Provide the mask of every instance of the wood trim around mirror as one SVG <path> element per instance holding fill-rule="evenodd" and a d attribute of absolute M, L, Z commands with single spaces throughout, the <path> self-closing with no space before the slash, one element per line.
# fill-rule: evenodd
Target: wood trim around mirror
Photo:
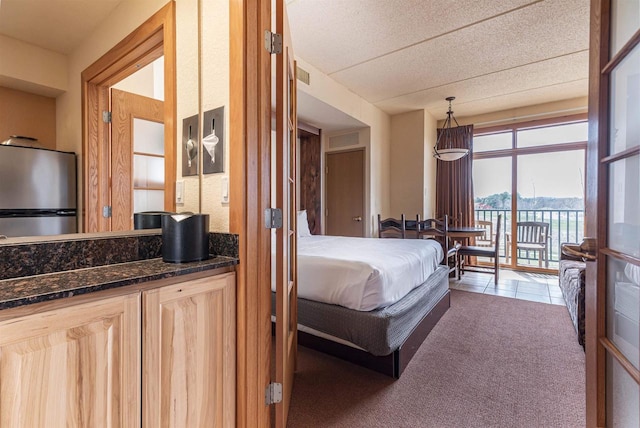
<path fill-rule="evenodd" d="M 175 2 L 171 1 L 163 7 L 99 59 L 82 72 L 82 125 L 83 141 L 82 145 L 83 161 L 82 167 L 83 199 L 82 216 L 83 232 L 98 232 L 111 230 L 110 218 L 104 218 L 102 214 L 102 206 L 111 205 L 110 175 L 110 153 L 109 130 L 102 120 L 102 111 L 109 110 L 109 87 L 164 55 L 164 111 L 165 165 L 174 165 L 174 168 L 165 168 L 165 209 L 175 212 L 176 148 L 176 67 Z"/>

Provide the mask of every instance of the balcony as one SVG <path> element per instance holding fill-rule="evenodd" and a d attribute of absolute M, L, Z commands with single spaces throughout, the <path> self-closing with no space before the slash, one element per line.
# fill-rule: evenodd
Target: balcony
<path fill-rule="evenodd" d="M 584 236 L 584 210 L 557 209 L 551 210 L 541 209 L 537 210 L 518 210 L 516 222 L 529 221 L 549 223 L 549 247 L 548 251 L 549 269 L 557 270 L 560 256 L 560 244 L 567 242 L 581 242 Z M 491 209 L 475 209 L 476 220 L 492 221 L 495 231 L 498 215 L 502 214 L 503 222 L 500 240 L 500 251 L 501 263 L 506 263 L 506 254 L 505 250 L 506 234 L 511 233 L 512 215 L 511 210 Z M 520 267 L 538 267 L 538 252 L 518 250 L 515 257 L 509 259 L 509 265 L 515 268 Z"/>

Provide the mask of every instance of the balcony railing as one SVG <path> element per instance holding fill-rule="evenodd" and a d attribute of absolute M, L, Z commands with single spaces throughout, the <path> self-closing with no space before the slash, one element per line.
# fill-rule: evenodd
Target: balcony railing
<path fill-rule="evenodd" d="M 548 256 L 551 268 L 557 268 L 560 252 L 560 244 L 567 242 L 580 243 L 584 236 L 584 210 L 565 210 L 517 210 L 517 222 L 531 221 L 548 223 L 550 239 L 549 243 Z M 475 209 L 475 215 L 477 220 L 491 221 L 494 225 L 494 232 L 498 216 L 502 214 L 503 221 L 500 239 L 500 256 L 505 257 L 506 234 L 511 232 L 512 216 L 511 210 L 484 209 Z M 528 252 L 519 250 L 517 254 L 517 264 L 537 266 L 538 258 L 537 252 Z"/>

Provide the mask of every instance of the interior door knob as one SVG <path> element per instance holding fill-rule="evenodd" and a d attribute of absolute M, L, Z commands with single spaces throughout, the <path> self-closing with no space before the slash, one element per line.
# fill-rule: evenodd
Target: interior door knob
<path fill-rule="evenodd" d="M 361 222 L 362 221 L 362 217 L 360 216 L 355 216 L 351 219 L 358 222 Z"/>

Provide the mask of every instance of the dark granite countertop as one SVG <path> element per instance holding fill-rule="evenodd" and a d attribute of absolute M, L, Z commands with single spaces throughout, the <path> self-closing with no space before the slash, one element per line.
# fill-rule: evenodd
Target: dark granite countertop
<path fill-rule="evenodd" d="M 68 297 L 155 280 L 236 265 L 239 263 L 237 258 L 222 256 L 216 256 L 204 261 L 177 264 L 164 262 L 159 258 L 64 271 L 60 272 L 0 280 L 0 310 L 46 301 Z"/>

